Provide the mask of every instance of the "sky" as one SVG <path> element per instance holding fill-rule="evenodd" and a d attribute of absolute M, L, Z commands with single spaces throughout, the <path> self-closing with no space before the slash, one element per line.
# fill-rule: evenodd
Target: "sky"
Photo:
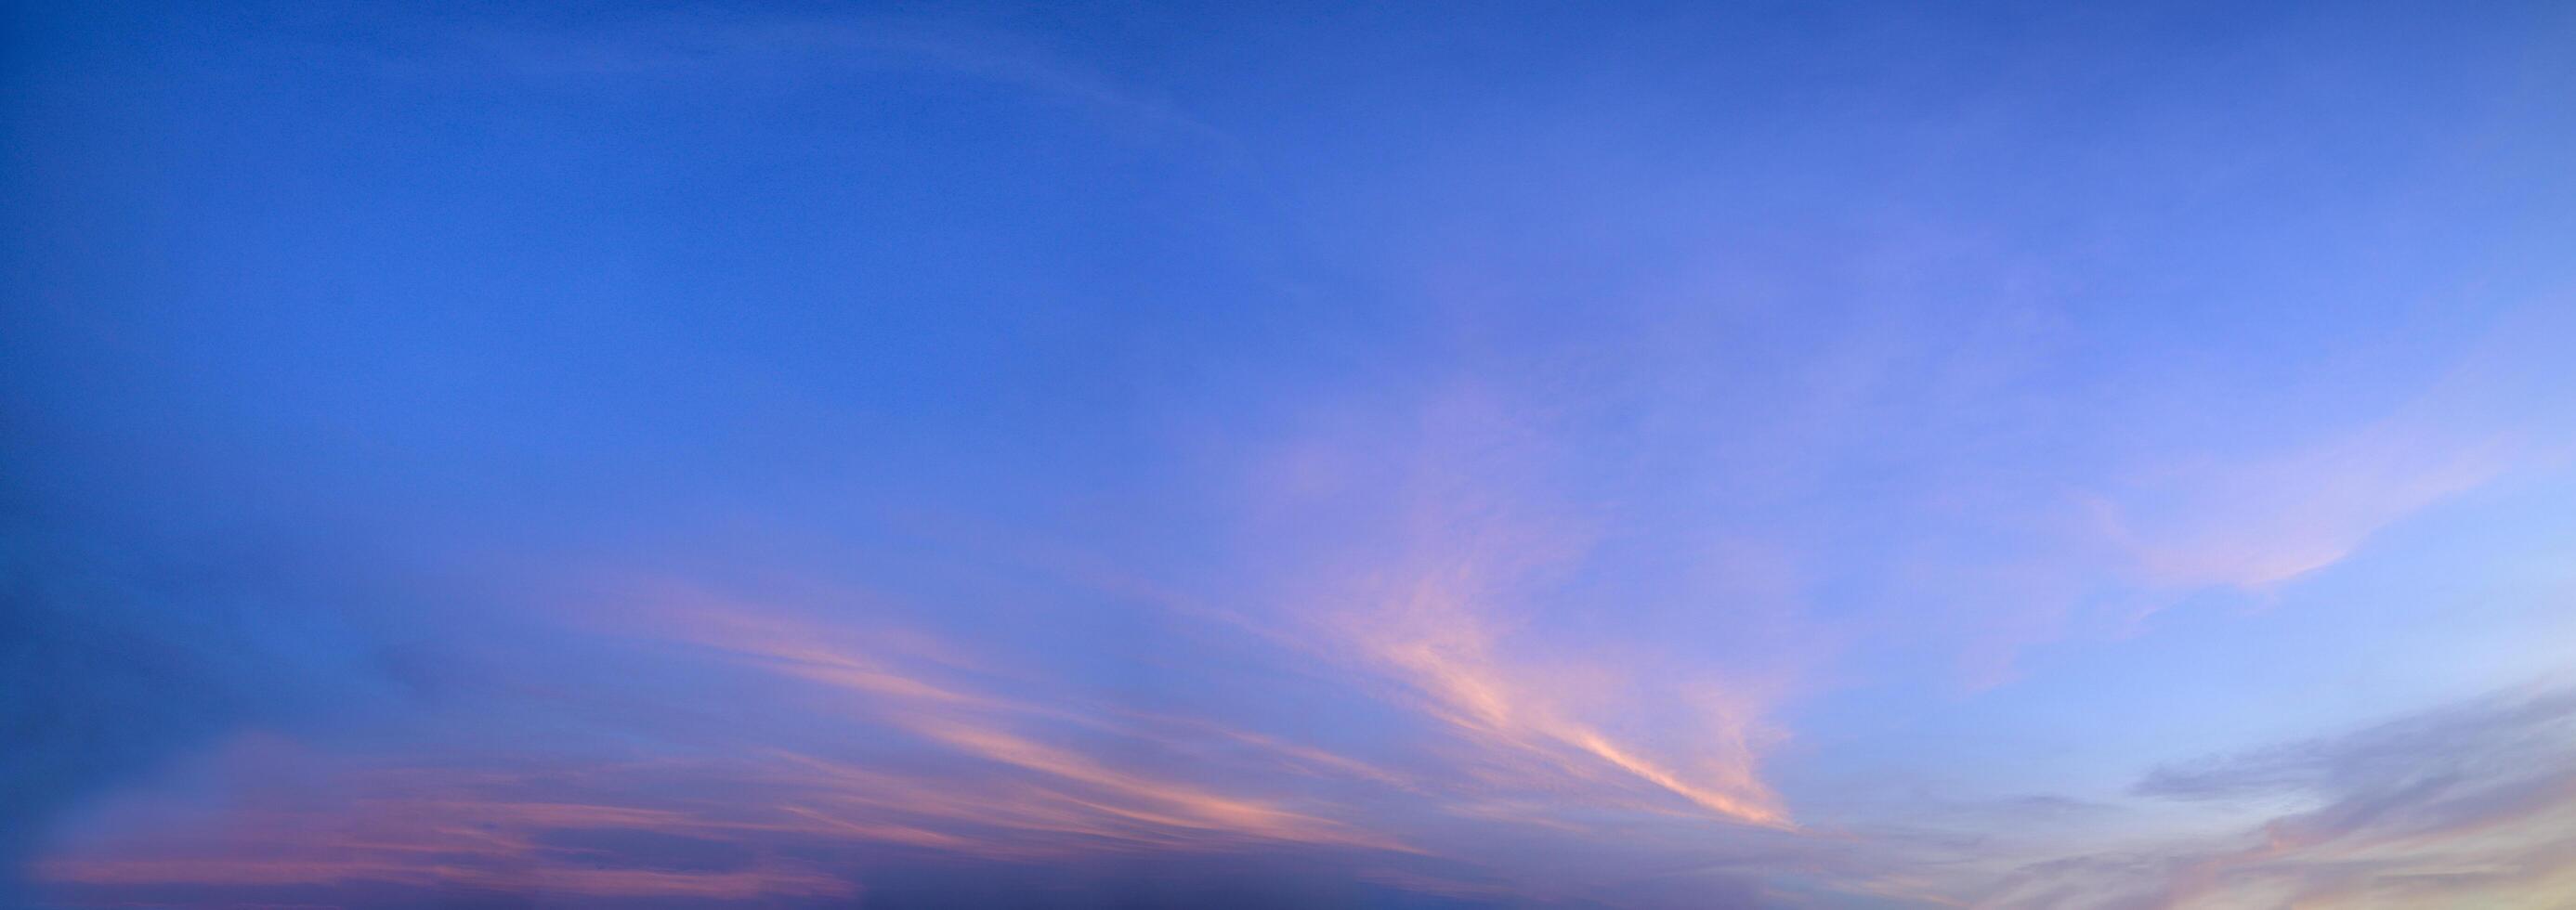
<path fill-rule="evenodd" d="M 2562 3 L 832 4 L 100 3 L 9 2 L 0 36 L 0 904 L 93 907 L 2394 908 L 2560 908 L 2576 893 L 2576 103 L 2576 8 Z"/>

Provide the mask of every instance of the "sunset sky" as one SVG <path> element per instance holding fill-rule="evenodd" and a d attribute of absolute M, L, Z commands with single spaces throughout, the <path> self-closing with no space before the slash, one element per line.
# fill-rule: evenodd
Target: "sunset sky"
<path fill-rule="evenodd" d="M 139 4 L 9 2 L 0 55 L 0 907 L 113 907 L 2056 908 L 2569 908 L 2576 896 L 2576 4 L 2432 3 Z"/>

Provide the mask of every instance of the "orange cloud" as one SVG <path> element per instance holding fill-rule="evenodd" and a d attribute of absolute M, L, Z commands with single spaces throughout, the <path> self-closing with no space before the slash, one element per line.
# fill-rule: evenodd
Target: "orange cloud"
<path fill-rule="evenodd" d="M 1433 573 L 1377 608 L 1346 617 L 1339 631 L 1360 655 L 1402 681 L 1429 713 L 1479 745 L 1534 760 L 1541 773 L 1593 781 L 1642 783 L 1720 818 L 1766 827 L 1789 827 L 1789 819 L 1777 796 L 1760 782 L 1745 719 L 1739 714 L 1711 711 L 1701 732 L 1702 759 L 1688 768 L 1654 757 L 1646 745 L 1618 740 L 1580 711 L 1574 696 L 1598 680 L 1618 681 L 1618 674 L 1606 666 L 1554 665 L 1506 660 L 1496 629 L 1470 606 L 1472 591 L 1460 573 Z"/>
<path fill-rule="evenodd" d="M 717 649 L 776 673 L 860 696 L 850 707 L 869 720 L 898 729 L 955 754 L 1029 773 L 1016 784 L 1043 792 L 1049 804 L 1085 809 L 1095 818 L 1046 817 L 1044 827 L 1058 832 L 1110 837 L 1109 820 L 1146 829 L 1163 841 L 1217 834 L 1276 841 L 1412 853 L 1398 840 L 1260 799 L 1220 793 L 1205 786 L 1154 777 L 1014 728 L 1039 720 L 1095 723 L 1110 711 L 1065 700 L 1052 703 L 974 691 L 955 681 L 934 678 L 939 667 L 904 665 L 900 654 L 871 654 L 859 638 L 776 618 L 726 611 L 681 610 L 669 629 L 691 643 Z M 1293 762 L 1385 777 L 1358 762 L 1262 735 L 1225 731 L 1231 741 L 1269 747 Z M 954 802 L 944 807 L 950 821 L 1005 827 L 1029 821 L 1025 813 L 967 814 Z M 938 653 L 951 670 L 961 661 L 913 636 L 904 640 L 911 651 Z M 1224 729 L 1200 721 L 1191 727 L 1200 731 Z M 904 789 L 922 789 L 917 780 Z"/>

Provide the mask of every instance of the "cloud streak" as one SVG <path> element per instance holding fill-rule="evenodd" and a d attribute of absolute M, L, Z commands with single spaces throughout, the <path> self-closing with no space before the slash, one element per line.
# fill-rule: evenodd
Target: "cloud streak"
<path fill-rule="evenodd" d="M 1550 776 L 1620 789 L 1622 784 L 1642 784 L 1723 820 L 1782 828 L 1790 822 L 1778 798 L 1758 778 L 1749 718 L 1733 712 L 1734 706 L 1712 701 L 1699 712 L 1710 725 L 1702 731 L 1667 731 L 1668 735 L 1699 735 L 1696 764 L 1685 770 L 1648 756 L 1640 746 L 1614 739 L 1568 703 L 1568 696 L 1617 677 L 1605 668 L 1576 667 L 1552 671 L 1504 662 L 1498 632 L 1475 612 L 1472 566 L 1418 579 L 1412 586 L 1390 593 L 1396 599 L 1352 622 L 1351 647 L 1402 683 L 1423 709 L 1488 754 L 1482 757 L 1520 786 L 1545 790 Z M 1528 761 L 1495 761 L 1508 755 Z"/>

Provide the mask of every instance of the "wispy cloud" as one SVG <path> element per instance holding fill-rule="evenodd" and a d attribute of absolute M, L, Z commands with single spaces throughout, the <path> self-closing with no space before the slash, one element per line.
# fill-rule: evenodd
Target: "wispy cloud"
<path fill-rule="evenodd" d="M 1778 736 L 1761 716 L 1778 694 L 1773 665 L 1740 666 L 1685 659 L 1632 640 L 1552 636 L 1543 617 L 1585 616 L 1630 632 L 1668 620 L 1574 593 L 1572 584 L 1606 556 L 1598 529 L 1618 503 L 1576 504 L 1548 470 L 1565 448 L 1549 409 L 1492 382 L 1459 381 L 1414 397 L 1368 402 L 1315 422 L 1257 465 L 1249 484 L 1260 536 L 1274 540 L 1328 539 L 1275 556 L 1289 572 L 1262 611 L 1274 640 L 1346 669 L 1362 691 L 1424 722 L 1412 736 L 1437 749 L 1443 766 L 1430 785 L 1453 809 L 1490 817 L 1513 813 L 1538 826 L 1609 814 L 1679 814 L 1722 825 L 1791 828 L 1790 808 L 1760 777 L 1761 754 Z M 1770 566 L 1738 548 L 1706 560 L 1725 583 Z"/>
<path fill-rule="evenodd" d="M 1584 698 L 1624 683 L 1612 667 L 1559 664 L 1553 667 L 1509 661 L 1498 628 L 1475 610 L 1479 592 L 1474 566 L 1457 566 L 1384 593 L 1389 599 L 1349 619 L 1350 646 L 1406 686 L 1418 706 L 1488 754 L 1479 757 L 1503 782 L 1537 790 L 1557 790 L 1551 783 L 1583 782 L 1617 791 L 1626 783 L 1671 796 L 1721 819 L 1770 826 L 1789 824 L 1779 798 L 1759 780 L 1750 705 L 1708 697 L 1692 712 L 1706 725 L 1698 729 L 1665 729 L 1664 736 L 1689 738 L 1695 760 L 1685 768 L 1652 756 L 1645 745 L 1618 740 L 1585 715 Z"/>
<path fill-rule="evenodd" d="M 1428 749 L 1364 758 L 1207 718 L 1143 712 L 1028 677 L 929 634 L 866 623 L 815 623 L 793 610 L 662 582 L 620 589 L 613 614 L 575 613 L 587 662 L 620 653 L 760 701 L 725 716 L 662 728 L 670 744 L 647 751 L 562 740 L 532 752 L 464 742 L 428 743 L 395 754 L 314 752 L 275 738 L 254 738 L 235 750 L 243 809 L 187 823 L 117 826 L 159 833 L 62 850 L 34 871 L 57 892 L 144 895 L 156 888 L 202 887 L 255 896 L 304 889 L 394 887 L 413 891 L 735 901 L 845 897 L 867 889 L 868 856 L 917 855 L 953 862 L 1079 864 L 1173 856 L 1250 857 L 1292 848 L 1334 857 L 1359 879 L 1455 893 L 1578 894 L 1601 873 L 1561 868 L 1540 876 L 1496 864 L 1533 843 L 1594 837 L 1616 815 L 1764 829 L 1787 826 L 1778 798 L 1759 782 L 1743 709 L 1711 696 L 1696 708 L 1708 722 L 1687 763 L 1668 763 L 1651 745 L 1619 738 L 1585 712 L 1620 710 L 1577 691 L 1620 682 L 1610 671 L 1499 663 L 1499 640 L 1451 603 L 1426 600 L 1377 614 L 1387 625 L 1348 641 L 1399 702 L 1430 720 Z M 1416 844 L 1456 821 L 1526 833 L 1428 849 Z M 654 842 L 693 845 L 673 853 L 736 859 L 703 868 L 656 866 Z M 555 698 L 598 699 L 592 710 L 621 711 L 617 694 L 556 689 Z M 269 776 L 283 767 L 308 780 L 301 787 Z"/>
<path fill-rule="evenodd" d="M 1287 845 L 1373 856 L 1419 855 L 1398 839 L 1318 813 L 1349 811 L 1326 802 L 1228 791 L 1221 767 L 1193 761 L 1190 779 L 1155 772 L 1151 758 L 1219 741 L 1261 781 L 1284 765 L 1305 774 L 1385 785 L 1394 775 L 1319 749 L 1204 721 L 1143 717 L 1077 698 L 1008 693 L 976 682 L 974 663 L 937 639 L 896 631 L 874 634 L 814 625 L 726 600 L 695 599 L 624 616 L 622 639 L 652 650 L 664 670 L 675 659 L 733 667 L 790 689 L 798 726 L 825 731 L 819 738 L 783 732 L 783 704 L 746 711 L 738 728 L 700 731 L 690 739 L 718 753 L 639 758 L 616 751 L 491 751 L 491 747 L 449 742 L 407 761 L 386 755 L 307 753 L 279 740 L 252 740 L 244 768 L 300 767 L 329 784 L 305 790 L 254 774 L 244 811 L 223 814 L 214 833 L 198 822 L 97 855 L 75 848 L 35 870 L 55 888 L 205 887 L 239 889 L 389 885 L 415 889 L 611 898 L 773 899 L 852 896 L 861 890 L 850 857 L 891 850 L 986 862 L 1062 861 L 1180 854 L 1225 855 Z M 631 846 L 641 839 L 688 839 L 687 856 L 742 856 L 721 868 L 657 868 Z M 904 743 L 892 759 L 870 743 Z M 1393 866 L 1387 874 L 1430 874 Z"/>
<path fill-rule="evenodd" d="M 1029 720 L 1053 719 L 1091 725 L 1119 723 L 1120 715 L 1077 703 L 1009 699 L 968 692 L 949 684 L 888 668 L 871 654 L 831 647 L 831 631 L 736 616 L 718 616 L 696 623 L 688 642 L 735 653 L 777 672 L 862 695 L 851 707 L 862 716 L 933 743 L 958 757 L 984 761 L 1029 774 L 1018 783 L 1046 794 L 1048 801 L 1090 810 L 1101 821 L 1137 826 L 1171 844 L 1210 834 L 1399 851 L 1410 849 L 1378 835 L 1261 800 L 1222 793 L 1204 786 L 1149 775 L 1069 745 L 1041 740 L 1026 727 Z M 1294 759 L 1323 754 L 1313 748 L 1281 744 Z M 1232 739 L 1247 743 L 1276 742 L 1266 737 L 1246 733 Z M 1357 766 L 1357 762 L 1334 760 L 1325 767 Z M 1112 742 L 1115 749 L 1132 750 L 1130 742 Z"/>
<path fill-rule="evenodd" d="M 2105 535 L 2134 561 L 2134 568 L 2153 584 L 2181 587 L 2221 585 L 2260 589 L 2315 572 L 2349 557 L 2374 534 L 2419 512 L 2519 471 L 2561 463 L 2576 451 L 2576 414 L 2555 406 L 2549 390 L 2576 381 L 2562 353 L 2537 340 L 2564 335 L 2567 320 L 2545 307 L 2536 307 L 2502 322 L 2435 383 L 2364 425 L 2301 445 L 2248 459 L 2201 458 L 2164 467 L 2114 493 L 2089 499 Z"/>

